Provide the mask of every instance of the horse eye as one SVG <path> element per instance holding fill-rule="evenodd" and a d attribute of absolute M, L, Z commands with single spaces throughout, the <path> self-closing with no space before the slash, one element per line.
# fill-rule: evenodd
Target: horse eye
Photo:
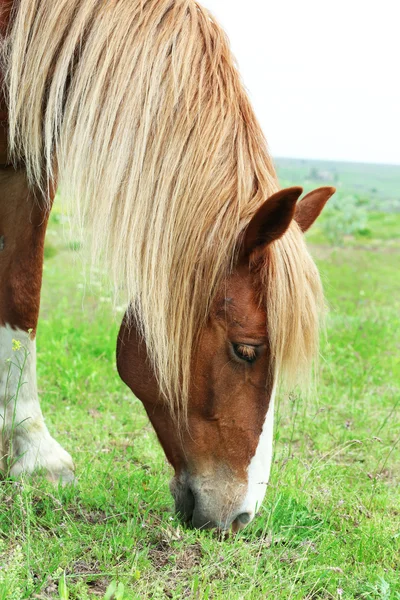
<path fill-rule="evenodd" d="M 256 349 L 254 346 L 242 344 L 232 344 L 233 350 L 236 356 L 241 360 L 251 364 L 257 359 L 257 354 Z"/>

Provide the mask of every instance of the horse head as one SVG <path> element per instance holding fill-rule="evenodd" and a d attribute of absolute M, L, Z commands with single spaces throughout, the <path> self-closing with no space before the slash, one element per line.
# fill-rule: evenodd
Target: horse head
<path fill-rule="evenodd" d="M 170 486 L 178 513 L 197 528 L 211 527 L 240 529 L 252 520 L 265 496 L 272 460 L 273 420 L 273 404 L 279 376 L 279 357 L 274 356 L 268 325 L 274 322 L 274 314 L 268 318 L 268 311 L 276 309 L 263 302 L 266 264 L 270 247 L 292 227 L 306 231 L 312 224 L 333 192 L 334 188 L 321 188 L 309 194 L 297 204 L 303 189 L 295 187 L 277 192 L 260 207 L 245 230 L 235 267 L 213 300 L 208 319 L 199 335 L 192 361 L 189 401 L 184 425 L 180 424 L 164 402 L 147 355 L 145 342 L 134 326 L 126 320 L 122 325 L 118 345 L 118 367 L 121 377 L 143 403 L 168 459 L 176 472 Z"/>

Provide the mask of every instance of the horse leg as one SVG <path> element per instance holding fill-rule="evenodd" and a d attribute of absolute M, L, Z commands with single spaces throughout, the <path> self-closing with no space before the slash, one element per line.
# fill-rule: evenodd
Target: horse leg
<path fill-rule="evenodd" d="M 31 473 L 36 469 L 44 469 L 49 479 L 68 481 L 73 479 L 74 466 L 71 457 L 51 436 L 45 424 L 39 403 L 36 378 L 36 348 L 35 333 L 38 320 L 43 262 L 44 240 L 49 211 L 44 208 L 44 203 L 29 190 L 24 172 L 6 164 L 6 157 L 0 157 L 4 162 L 0 169 L 0 450 L 1 470 L 14 476 L 24 473 Z"/>

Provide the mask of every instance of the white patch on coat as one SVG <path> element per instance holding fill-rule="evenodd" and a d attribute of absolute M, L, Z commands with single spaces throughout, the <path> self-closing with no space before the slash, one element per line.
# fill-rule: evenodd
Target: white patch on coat
<path fill-rule="evenodd" d="M 247 493 L 238 514 L 247 513 L 250 517 L 249 522 L 253 519 L 257 511 L 259 510 L 265 495 L 269 479 L 272 461 L 273 448 L 274 403 L 277 385 L 275 384 L 272 391 L 268 409 L 255 454 L 251 460 L 247 470 L 248 474 Z"/>
<path fill-rule="evenodd" d="M 8 455 L 9 473 L 15 477 L 23 473 L 31 473 L 36 469 L 41 468 L 45 469 L 49 478 L 56 481 L 61 478 L 65 482 L 73 480 L 74 465 L 70 455 L 51 436 L 45 424 L 40 407 L 37 391 L 36 370 L 36 343 L 26 332 L 6 326 L 0 328 L 0 469 L 6 469 L 6 459 Z"/>

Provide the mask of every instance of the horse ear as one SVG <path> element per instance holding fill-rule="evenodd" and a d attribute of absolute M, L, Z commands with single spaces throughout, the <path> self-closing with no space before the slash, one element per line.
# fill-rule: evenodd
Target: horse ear
<path fill-rule="evenodd" d="M 303 232 L 306 232 L 313 224 L 320 214 L 329 198 L 335 193 L 336 189 L 333 187 L 321 187 L 309 193 L 297 204 L 294 217 Z"/>
<path fill-rule="evenodd" d="M 293 187 L 278 191 L 266 200 L 261 206 L 255 214 L 248 225 L 244 235 L 240 257 L 241 262 L 249 262 L 250 257 L 254 251 L 261 250 L 271 243 L 280 238 L 287 230 L 294 216 L 296 203 L 303 190 L 301 187 Z"/>

